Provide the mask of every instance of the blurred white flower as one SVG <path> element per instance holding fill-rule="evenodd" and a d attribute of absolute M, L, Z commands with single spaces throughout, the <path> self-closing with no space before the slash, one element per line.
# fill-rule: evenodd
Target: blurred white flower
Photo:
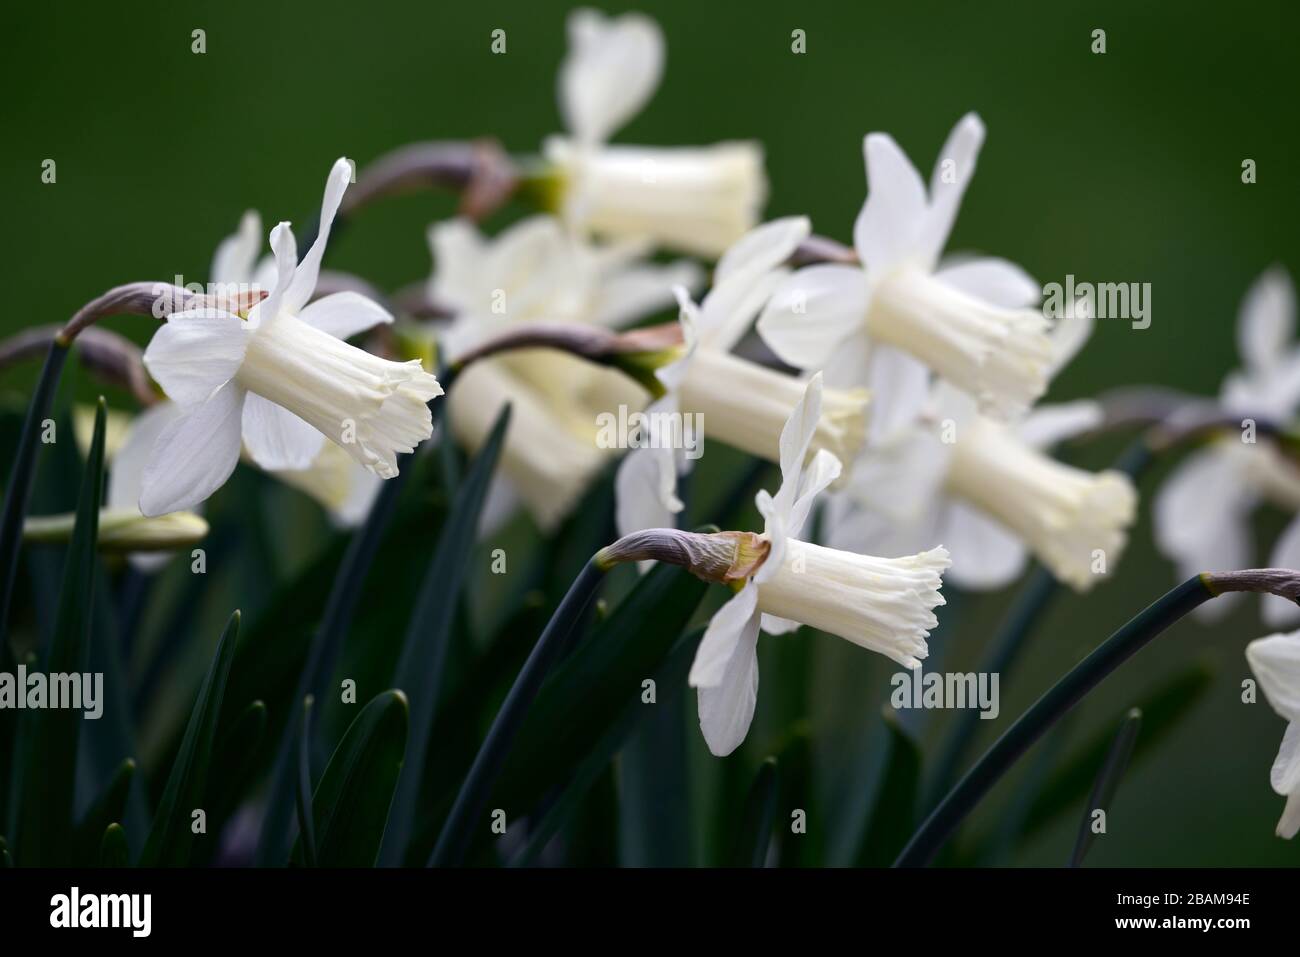
<path fill-rule="evenodd" d="M 1290 423 L 1300 405 L 1300 346 L 1295 341 L 1295 292 L 1289 275 L 1278 266 L 1262 274 L 1247 292 L 1237 320 L 1237 343 L 1245 367 L 1229 374 L 1220 390 L 1219 404 L 1227 414 L 1242 417 L 1243 437 L 1224 437 L 1189 455 L 1170 475 L 1155 498 L 1153 519 L 1156 544 L 1186 578 L 1207 570 L 1251 567 L 1255 560 L 1250 521 L 1252 510 L 1265 501 L 1293 513 L 1300 512 L 1300 468 L 1282 456 L 1273 443 L 1246 441 L 1245 419 L 1267 416 L 1282 424 Z M 1300 517 L 1293 519 L 1273 547 L 1268 566 L 1300 568 Z M 1275 596 L 1264 596 L 1263 617 L 1272 628 L 1300 622 L 1300 607 Z M 1199 617 L 1210 622 L 1222 617 L 1241 595 L 1234 593 L 1196 609 Z"/>
<path fill-rule="evenodd" d="M 885 370 L 871 369 L 872 364 L 888 363 L 888 377 L 898 380 L 905 395 L 915 398 L 923 391 L 905 384 L 927 379 L 927 368 L 977 398 L 982 411 L 1005 417 L 1029 406 L 1045 391 L 1050 357 L 1046 318 L 1033 306 L 1042 294 L 1037 284 L 1018 267 L 1001 259 L 974 259 L 947 266 L 938 263 L 984 138 L 984 126 L 975 114 L 967 114 L 954 128 L 937 161 L 928 194 L 919 174 L 892 138 L 882 133 L 868 134 L 863 143 L 870 191 L 854 226 L 854 244 L 862 266 L 823 264 L 800 269 L 774 293 L 758 323 L 758 330 L 773 351 L 789 364 L 806 370 L 825 369 L 830 384 L 870 382 L 874 389 Z"/>
<path fill-rule="evenodd" d="M 743 337 L 774 287 L 789 273 L 782 266 L 811 229 L 806 217 L 780 219 L 752 230 L 722 256 L 715 272 L 713 287 L 697 307 L 685 290 L 678 290 L 686 348 L 680 359 L 656 372 L 666 392 L 645 410 L 650 424 L 674 421 L 681 414 L 699 414 L 711 438 L 768 461 L 780 461 L 780 440 L 788 419 L 804 398 L 805 384 L 798 379 L 731 354 L 730 350 Z M 681 443 L 666 435 L 651 435 L 649 441 L 629 452 L 620 465 L 616 485 L 618 530 L 623 535 L 649 528 L 670 527 L 682 505 L 676 494 L 677 478 L 690 464 Z M 841 460 L 852 460 L 865 439 L 868 402 L 866 390 L 827 390 L 821 402 L 823 410 L 812 440 L 813 451 L 828 450 Z"/>
<path fill-rule="evenodd" d="M 734 142 L 705 147 L 662 148 L 606 145 L 609 137 L 643 107 L 658 85 L 663 72 L 664 40 L 657 23 L 635 12 L 612 18 L 592 9 L 578 9 L 568 19 L 569 49 L 560 69 L 558 89 L 560 109 L 569 137 L 550 137 L 544 145 L 545 158 L 557 167 L 560 177 L 559 208 L 570 225 L 602 236 L 647 238 L 668 247 L 707 256 L 718 255 L 757 222 L 767 191 L 761 146 L 754 142 Z"/>
<path fill-rule="evenodd" d="M 858 464 L 848 488 L 830 499 L 829 542 L 837 547 L 892 555 L 907 554 L 929 541 L 945 541 L 953 558 L 948 580 L 970 590 L 997 589 L 1018 578 L 1030 550 L 1062 581 L 1083 592 L 1117 564 L 1136 513 L 1137 493 L 1129 477 L 1115 470 L 1094 474 L 1056 461 L 1045 453 L 1053 444 L 1097 425 L 1102 412 L 1091 400 L 1043 406 L 1007 424 L 981 415 L 969 396 L 941 382 L 932 392 L 922 422 L 900 425 L 880 436 Z M 1084 343 L 1093 325 L 1089 314 L 1078 310 L 1053 330 L 1053 371 L 1066 363 Z"/>
<path fill-rule="evenodd" d="M 453 309 L 457 315 L 439 341 L 452 362 L 485 341 L 519 323 L 552 322 L 621 327 L 671 303 L 674 285 L 696 286 L 703 278 L 699 266 L 686 260 L 663 265 L 642 262 L 647 245 L 638 241 L 596 247 L 568 234 L 554 217 L 535 215 L 487 240 L 468 222 L 457 220 L 432 226 L 429 236 L 435 267 L 429 288 L 430 299 Z M 502 471 L 512 490 L 543 529 L 551 529 L 564 517 L 613 454 L 595 444 L 597 413 L 620 404 L 639 409 L 646 403 L 645 390 L 621 373 L 556 350 L 527 349 L 473 362 L 456 381 L 458 398 L 447 409 L 456 441 L 475 452 L 486 439 L 500 410 L 510 401 L 513 411 L 502 452 Z M 499 488 L 494 502 L 507 501 L 507 494 Z"/>
<path fill-rule="evenodd" d="M 392 318 L 381 306 L 360 295 L 346 291 L 310 303 L 331 224 L 352 172 L 347 160 L 339 159 L 331 170 L 322 206 L 319 235 L 301 263 L 296 262 L 295 240 L 287 222 L 273 228 L 270 243 L 276 258 L 277 278 L 271 293 L 242 317 L 215 309 L 176 313 L 157 331 L 144 355 L 145 366 L 185 414 L 161 432 L 144 473 L 140 507 L 145 516 L 188 508 L 204 500 L 226 481 L 238 460 L 242 442 L 255 462 L 267 469 L 301 469 L 312 465 L 327 437 L 382 479 L 397 475 L 396 454 L 411 451 L 433 431 L 427 403 L 443 390 L 418 361 L 396 364 L 344 343 L 344 339 Z"/>
<path fill-rule="evenodd" d="M 1279 751 L 1270 773 L 1270 782 L 1274 790 L 1287 799 L 1285 808 L 1276 828 L 1276 835 L 1288 839 L 1293 838 L 1300 829 L 1300 631 L 1287 634 L 1276 634 L 1253 641 L 1246 647 L 1246 657 L 1269 703 L 1278 714 L 1288 722 Z"/>
<path fill-rule="evenodd" d="M 939 592 L 949 556 L 943 546 L 903 559 L 883 559 L 817 546 L 797 539 L 817 497 L 840 473 L 840 463 L 833 454 L 822 449 L 804 466 L 821 416 L 822 376 L 815 375 L 783 431 L 780 442 L 781 486 L 774 497 L 761 490 L 755 501 L 764 518 L 768 555 L 757 571 L 713 617 L 700 643 L 688 680 L 698 691 L 698 710 L 702 732 L 713 755 L 726 756 L 743 741 L 753 717 L 758 687 L 757 640 L 760 629 L 779 635 L 805 624 L 839 636 L 914 669 L 927 654 L 926 638 L 937 621 L 932 609 L 945 602 Z"/>

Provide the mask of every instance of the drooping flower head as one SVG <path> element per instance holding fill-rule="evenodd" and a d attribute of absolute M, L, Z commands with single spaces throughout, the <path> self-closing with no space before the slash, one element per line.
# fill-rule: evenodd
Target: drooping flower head
<path fill-rule="evenodd" d="M 755 501 L 766 522 L 763 537 L 768 553 L 740 589 L 714 616 L 702 639 L 688 679 L 698 690 L 699 722 L 711 752 L 725 756 L 743 741 L 754 714 L 758 687 L 757 640 L 760 629 L 779 635 L 806 624 L 880 653 L 909 668 L 916 668 L 927 654 L 926 637 L 937 622 L 932 609 L 944 603 L 939 591 L 948 556 L 942 545 L 903 559 L 883 559 L 814 545 L 797 539 L 818 495 L 840 475 L 839 459 L 822 449 L 805 465 L 821 414 L 822 382 L 820 373 L 812 378 L 782 433 L 780 447 L 782 482 L 775 496 L 761 490 Z"/>
<path fill-rule="evenodd" d="M 1242 303 L 1236 326 L 1238 349 L 1244 367 L 1229 374 L 1220 389 L 1219 404 L 1225 412 L 1241 420 L 1243 432 L 1225 436 L 1190 454 L 1170 475 L 1156 496 L 1153 513 L 1155 540 L 1161 551 L 1176 563 L 1179 576 L 1188 577 L 1213 567 L 1248 567 L 1255 563 L 1250 514 L 1265 502 L 1300 515 L 1300 468 L 1268 441 L 1255 442 L 1255 431 L 1243 429 L 1246 423 L 1265 416 L 1283 424 L 1289 423 L 1300 407 L 1300 346 L 1295 339 L 1296 310 L 1294 285 L 1285 270 L 1275 266 L 1253 282 Z M 1300 517 L 1295 518 L 1275 542 L 1268 563 L 1274 567 L 1300 567 Z M 1262 608 L 1264 619 L 1273 628 L 1300 622 L 1300 610 L 1292 603 L 1266 594 Z M 1197 616 L 1210 622 L 1224 616 L 1241 596 L 1236 593 L 1197 608 Z"/>
<path fill-rule="evenodd" d="M 925 379 L 927 368 L 973 396 L 985 412 L 1003 417 L 1027 407 L 1045 391 L 1051 356 L 1047 337 L 1048 323 L 1040 311 L 1029 307 L 1038 301 L 1040 290 L 1020 268 L 1000 259 L 977 259 L 946 267 L 938 263 L 984 138 L 984 126 L 974 113 L 958 122 L 941 153 L 928 192 L 919 174 L 892 138 L 880 132 L 866 135 L 864 146 L 869 192 L 854 226 L 854 244 L 861 266 L 825 264 L 798 270 L 773 296 L 757 326 L 766 343 L 787 363 L 805 370 L 825 369 L 832 384 L 871 382 L 876 387 L 873 348 L 904 368 L 896 375 Z"/>
<path fill-rule="evenodd" d="M 656 22 L 635 12 L 612 18 L 592 9 L 578 9 L 568 17 L 569 49 L 559 73 L 559 109 L 570 136 L 549 138 L 543 148 L 547 159 L 559 172 L 559 210 L 573 227 L 603 236 L 649 238 L 664 246 L 707 256 L 718 255 L 756 223 L 767 194 L 761 146 L 753 142 L 732 142 L 703 147 L 608 146 L 608 138 L 648 102 L 663 73 L 664 41 Z"/>
<path fill-rule="evenodd" d="M 789 274 L 783 265 L 811 229 L 806 217 L 788 217 L 757 227 L 732 246 L 719 260 L 711 289 L 698 306 L 684 289 L 677 290 L 686 346 L 680 358 L 656 373 L 666 393 L 645 410 L 647 437 L 621 463 L 617 483 L 619 533 L 670 525 L 682 505 L 676 494 L 677 476 L 690 467 L 681 445 L 664 432 L 683 415 L 699 415 L 710 438 L 769 461 L 779 461 L 781 435 L 791 414 L 804 398 L 806 384 L 797 378 L 732 354 L 731 350 L 746 333 L 775 286 Z M 851 461 L 866 438 L 868 394 L 864 389 L 829 389 L 821 395 L 822 412 L 811 441 L 811 451 L 826 450 Z"/>
<path fill-rule="evenodd" d="M 345 343 L 344 339 L 393 318 L 378 304 L 354 292 L 337 293 L 308 304 L 315 289 L 330 228 L 351 175 L 351 164 L 340 158 L 330 172 L 321 211 L 319 234 L 300 264 L 296 260 L 295 238 L 287 221 L 272 229 L 270 240 L 276 263 L 276 282 L 269 295 L 243 316 L 215 309 L 172 314 L 154 336 L 143 358 L 147 369 L 184 413 L 159 435 L 144 473 L 140 507 L 145 516 L 186 509 L 204 500 L 225 482 L 237 463 L 242 443 L 256 463 L 269 470 L 310 468 L 327 437 L 381 479 L 397 475 L 397 454 L 411 451 L 433 431 L 427 403 L 443 391 L 418 360 L 398 364 Z"/>

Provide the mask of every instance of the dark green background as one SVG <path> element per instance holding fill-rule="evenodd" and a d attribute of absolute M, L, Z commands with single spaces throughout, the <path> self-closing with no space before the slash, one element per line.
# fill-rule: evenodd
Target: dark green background
<path fill-rule="evenodd" d="M 1299 270 L 1295 45 L 1297 18 L 1288 3 L 671 3 L 650 7 L 669 38 L 666 80 L 648 108 L 619 135 L 620 141 L 665 144 L 752 137 L 765 143 L 772 188 L 768 214 L 809 213 L 819 231 L 846 240 L 865 191 L 859 144 L 866 130 L 891 131 L 926 174 L 953 121 L 972 108 L 983 116 L 990 134 L 953 237 L 953 248 L 985 250 L 1020 262 L 1040 279 L 1151 282 L 1154 323 L 1143 332 L 1111 320 L 1054 387 L 1052 398 L 1073 398 L 1129 383 L 1157 383 L 1211 393 L 1236 361 L 1233 322 L 1244 288 L 1270 262 Z M 61 319 L 105 288 L 128 280 L 203 279 L 214 247 L 248 207 L 302 224 L 314 212 L 330 162 L 342 153 L 364 163 L 410 140 L 498 135 L 512 152 L 530 152 L 558 125 L 553 78 L 564 44 L 564 5 L 539 3 L 11 3 L 3 13 L 0 265 L 0 334 Z M 1214 686 L 1174 736 L 1124 780 L 1110 826 L 1089 857 L 1093 864 L 1235 864 L 1300 862 L 1300 848 L 1271 835 L 1282 805 L 1266 779 L 1284 725 L 1264 704 L 1240 705 L 1244 643 L 1265 632 L 1253 602 L 1217 629 L 1185 623 L 1127 666 L 1086 704 L 1074 734 L 1104 726 L 1192 657 L 1205 654 L 1217 670 Z M 1144 520 L 1115 579 L 1089 596 L 1061 601 L 1003 692 L 1001 727 L 1102 636 L 1174 582 L 1170 566 L 1154 555 Z M 329 262 L 392 288 L 428 274 L 425 227 L 454 209 L 449 197 L 423 194 L 378 204 L 331 248 Z M 888 670 L 842 642 L 817 652 L 848 692 L 859 682 L 863 712 L 873 713 Z M 1006 599 L 965 601 L 950 663 L 969 668 Z M 1017 858 L 1022 863 L 1061 863 L 1078 819 L 1070 814 Z M 22 394 L 32 378 L 29 370 L 3 373 L 0 391 Z M 1080 461 L 1101 465 L 1118 450 L 1110 444 L 1078 451 Z M 765 646 L 763 706 L 781 675 Z M 1010 791 L 1004 786 L 980 812 L 991 826 Z M 508 54 L 491 55 L 489 33 L 507 30 Z M 1106 29 L 1108 53 L 1090 53 L 1092 29 Z M 807 31 L 807 54 L 789 52 L 793 28 Z M 207 32 L 207 54 L 191 54 L 191 30 Z M 41 162 L 57 160 L 57 184 L 41 184 Z M 1256 185 L 1240 182 L 1245 157 L 1259 164 Z M 1259 522 L 1271 541 L 1283 516 L 1263 515 Z M 144 341 L 145 320 L 113 322 Z M 1143 489 L 1147 505 L 1163 469 Z"/>

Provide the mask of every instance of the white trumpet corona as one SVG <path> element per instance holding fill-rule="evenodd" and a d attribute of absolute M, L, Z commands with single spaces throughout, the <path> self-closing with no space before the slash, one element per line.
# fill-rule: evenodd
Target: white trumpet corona
<path fill-rule="evenodd" d="M 1136 511 L 1136 493 L 1128 476 L 1111 471 L 1094 474 L 1058 462 L 1022 441 L 1016 433 L 999 423 L 977 416 L 964 424 L 954 445 L 945 481 L 947 490 L 1003 524 L 1031 548 L 1058 578 L 1080 591 L 1087 590 L 1101 576 L 1094 566 L 1099 552 L 1108 566 L 1118 560 Z"/>

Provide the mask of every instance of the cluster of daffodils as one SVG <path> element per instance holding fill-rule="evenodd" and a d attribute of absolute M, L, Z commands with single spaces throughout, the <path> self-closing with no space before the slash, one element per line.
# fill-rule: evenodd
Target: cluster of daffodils
<path fill-rule="evenodd" d="M 386 307 L 357 291 L 315 296 L 329 233 L 353 172 L 341 158 L 329 173 L 316 238 L 300 263 L 289 222 L 274 226 L 265 249 L 260 218 L 251 211 L 216 251 L 210 279 L 219 285 L 260 289 L 234 309 L 194 308 L 169 314 L 142 358 L 164 397 L 141 413 L 113 446 L 107 511 L 125 522 L 165 518 L 178 540 L 202 534 L 198 512 L 241 460 L 314 497 L 344 527 L 362 520 L 382 482 L 434 431 L 430 405 L 442 393 L 433 362 L 453 371 L 445 417 L 451 439 L 473 454 L 509 405 L 511 416 L 483 527 L 484 535 L 518 511 L 547 533 L 573 512 L 599 477 L 613 473 L 619 534 L 674 534 L 683 506 L 680 483 L 692 465 L 679 426 L 688 416 L 703 424 L 704 438 L 778 467 L 780 488 L 755 498 L 765 531 L 716 537 L 734 594 L 712 618 L 690 671 L 704 739 L 714 755 L 727 755 L 745 739 L 757 705 L 757 637 L 809 626 L 885 656 L 906 669 L 921 667 L 944 580 L 970 590 L 1001 588 L 1019 577 L 1031 556 L 1069 587 L 1086 592 L 1117 566 L 1137 511 L 1135 484 L 1121 471 L 1088 472 L 1054 459 L 1053 447 L 1103 423 L 1097 402 L 1042 403 L 1053 378 L 1088 342 L 1094 321 L 1083 306 L 1053 318 L 1040 306 L 1041 288 L 1021 267 L 998 258 L 943 257 L 986 132 L 976 114 L 961 117 L 941 150 L 928 185 L 892 137 L 876 132 L 864 137 L 867 195 L 852 227 L 853 245 L 823 263 L 807 217 L 761 218 L 767 190 L 761 148 L 750 141 L 689 148 L 611 145 L 610 137 L 649 101 L 663 74 L 665 40 L 651 19 L 581 10 L 572 15 L 557 87 L 565 133 L 548 138 L 539 157 L 516 170 L 518 193 L 543 209 L 492 235 L 466 217 L 433 224 L 428 235 L 434 270 L 421 289 L 435 321 L 406 319 L 407 341 L 427 337 L 434 359 L 390 358 L 391 336 L 372 353 L 347 340 L 395 320 Z M 1249 565 L 1248 518 L 1264 500 L 1300 513 L 1300 470 L 1275 444 L 1218 439 L 1183 462 L 1155 502 L 1157 542 L 1187 575 L 1211 566 Z M 1287 424 L 1300 407 L 1300 349 L 1293 345 L 1296 304 L 1289 278 L 1275 270 L 1258 280 L 1242 309 L 1239 340 L 1245 368 L 1226 382 L 1219 403 L 1226 413 Z M 1271 704 L 1290 722 L 1272 780 L 1289 801 L 1278 832 L 1289 837 L 1300 828 L 1300 636 L 1255 641 L 1247 655 Z M 638 357 L 637 375 L 527 334 L 544 327 L 605 333 L 654 332 L 657 346 Z M 1300 564 L 1299 518 L 1275 546 L 1272 565 Z M 600 441 L 602 416 L 627 421 L 636 412 L 639 431 L 614 444 Z M 1269 622 L 1295 620 L 1296 606 L 1269 598 Z M 800 538 L 819 508 L 821 535 Z M 170 548 L 166 526 L 157 526 L 156 549 Z"/>

